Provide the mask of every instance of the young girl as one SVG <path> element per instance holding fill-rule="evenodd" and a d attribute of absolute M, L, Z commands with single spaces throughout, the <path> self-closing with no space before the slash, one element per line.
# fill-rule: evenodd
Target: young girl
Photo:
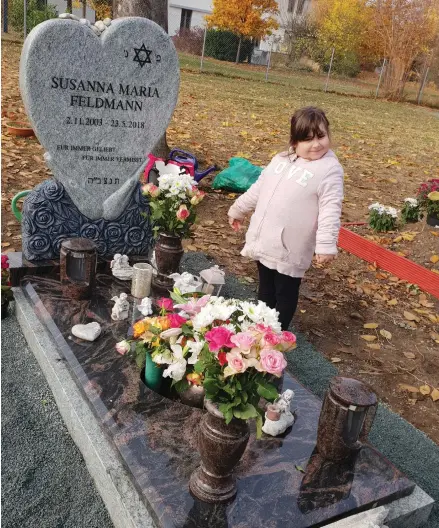
<path fill-rule="evenodd" d="M 244 216 L 254 210 L 246 236 L 246 242 L 241 254 L 257 261 L 259 273 L 259 299 L 279 312 L 282 329 L 288 328 L 297 306 L 300 283 L 310 265 L 315 251 L 317 263 L 324 264 L 333 260 L 337 253 L 337 245 L 343 196 L 343 170 L 335 154 L 330 149 L 329 123 L 324 112 L 316 107 L 306 107 L 296 111 L 291 120 L 290 148 L 288 152 L 276 155 L 248 191 L 235 201 L 228 212 L 229 222 L 234 230 L 239 230 Z"/>

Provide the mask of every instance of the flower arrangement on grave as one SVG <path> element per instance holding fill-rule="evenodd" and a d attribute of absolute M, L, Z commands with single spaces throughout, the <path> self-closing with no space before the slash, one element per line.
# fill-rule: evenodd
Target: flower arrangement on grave
<path fill-rule="evenodd" d="M 439 179 L 430 179 L 419 187 L 417 194 L 418 198 L 421 208 L 425 210 L 427 214 L 427 223 L 429 217 L 436 220 L 439 225 Z M 430 225 L 435 225 L 436 223 Z"/>
<path fill-rule="evenodd" d="M 409 223 L 409 222 L 413 223 L 417 222 L 424 217 L 423 215 L 420 202 L 415 198 L 407 198 L 404 200 L 404 204 L 401 210 L 401 217 L 404 223 Z"/>
<path fill-rule="evenodd" d="M 2 313 L 2 317 L 4 317 L 8 314 L 6 310 L 9 303 L 9 301 L 13 299 L 13 294 L 10 283 L 9 263 L 9 259 L 7 255 L 1 255 L 1 295 Z"/>
<path fill-rule="evenodd" d="M 161 377 L 172 378 L 172 384 L 180 394 L 193 386 L 203 386 L 205 393 L 205 398 L 215 404 L 228 425 L 233 419 L 246 420 L 256 418 L 258 438 L 261 434 L 263 411 L 258 405 L 261 397 L 273 402 L 279 395 L 272 381 L 281 376 L 287 365 L 284 353 L 296 347 L 296 335 L 281 330 L 277 312 L 260 301 L 256 303 L 206 295 L 202 296 L 182 295 L 175 289 L 171 299 L 159 299 L 160 314 L 154 317 L 147 317 L 133 324 L 133 340 L 120 342 L 115 347 L 120 354 L 132 353 L 140 367 L 149 355 L 154 364 L 160 367 Z"/>
<path fill-rule="evenodd" d="M 397 209 L 391 207 L 387 207 L 377 202 L 370 205 L 369 208 L 369 224 L 371 228 L 375 231 L 380 232 L 385 232 L 390 231 L 396 229 L 397 225 L 398 213 Z"/>
<path fill-rule="evenodd" d="M 183 238 L 189 236 L 189 230 L 196 218 L 195 207 L 203 200 L 205 193 L 199 190 L 196 181 L 191 175 L 182 173 L 180 174 L 162 174 L 158 179 L 158 185 L 151 183 L 145 184 L 142 188 L 142 193 L 148 197 L 151 210 L 151 219 L 154 224 L 153 228 L 156 235 L 162 233 Z"/>

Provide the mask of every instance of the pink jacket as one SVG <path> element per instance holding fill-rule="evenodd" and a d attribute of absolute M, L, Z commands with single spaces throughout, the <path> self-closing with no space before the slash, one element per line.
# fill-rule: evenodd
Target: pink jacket
<path fill-rule="evenodd" d="M 241 220 L 247 214 L 254 210 L 246 236 L 246 242 L 241 254 L 259 261 L 266 266 L 281 273 L 295 277 L 302 277 L 311 264 L 314 253 L 319 254 L 336 254 L 343 195 L 343 169 L 334 153 L 330 151 L 317 161 L 308 161 L 295 155 L 277 154 L 263 171 L 256 183 L 251 186 L 249 190 L 236 200 L 229 210 L 229 216 Z"/>

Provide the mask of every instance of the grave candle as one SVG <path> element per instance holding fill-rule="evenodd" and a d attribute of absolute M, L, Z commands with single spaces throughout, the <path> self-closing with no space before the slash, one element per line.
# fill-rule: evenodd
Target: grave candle
<path fill-rule="evenodd" d="M 152 271 L 152 266 L 147 263 L 138 263 L 133 265 L 133 273 L 131 293 L 134 297 L 139 298 L 149 297 L 151 291 Z"/>

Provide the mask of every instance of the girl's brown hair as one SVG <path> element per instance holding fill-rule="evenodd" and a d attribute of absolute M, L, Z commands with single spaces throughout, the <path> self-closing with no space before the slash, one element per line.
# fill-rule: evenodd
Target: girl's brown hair
<path fill-rule="evenodd" d="M 294 147 L 299 142 L 311 139 L 316 136 L 319 138 L 323 137 L 322 128 L 323 128 L 329 136 L 329 122 L 323 110 L 316 107 L 309 106 L 297 110 L 292 117 L 291 121 L 290 146 Z"/>

